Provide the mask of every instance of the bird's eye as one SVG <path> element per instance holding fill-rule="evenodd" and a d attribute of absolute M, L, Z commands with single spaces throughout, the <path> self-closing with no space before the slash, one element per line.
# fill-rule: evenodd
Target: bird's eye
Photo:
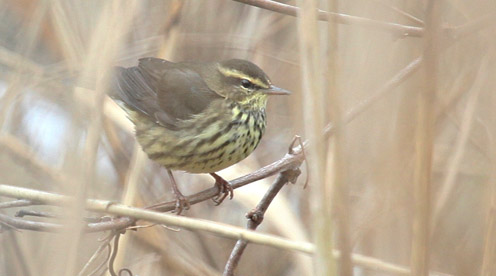
<path fill-rule="evenodd" d="M 241 86 L 244 88 L 248 89 L 253 87 L 253 83 L 246 79 L 242 79 L 241 82 Z"/>

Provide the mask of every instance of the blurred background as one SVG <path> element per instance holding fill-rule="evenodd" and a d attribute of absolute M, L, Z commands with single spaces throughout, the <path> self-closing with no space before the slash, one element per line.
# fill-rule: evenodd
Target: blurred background
<path fill-rule="evenodd" d="M 317 242 L 318 251 L 333 242 L 337 247 L 404 267 L 413 267 L 414 274 L 423 275 L 421 266 L 414 256 L 428 255 L 428 270 L 451 275 L 496 275 L 496 228 L 494 220 L 496 167 L 496 111 L 495 44 L 496 2 L 487 0 L 458 0 L 436 1 L 391 0 L 313 1 L 321 10 L 336 10 L 340 13 L 427 30 L 415 35 L 378 26 L 372 22 L 328 25 L 326 21 L 314 22 L 228 0 L 148 0 L 136 1 L 84 0 L 0 0 L 0 183 L 87 198 L 105 199 L 140 207 L 174 199 L 166 171 L 143 156 L 135 141 L 132 129 L 124 114 L 104 96 L 101 84 L 94 90 L 78 87 L 74 83 L 98 80 L 112 66 L 134 66 L 141 57 L 153 56 L 175 61 L 209 61 L 236 58 L 247 59 L 262 67 L 276 85 L 292 91 L 292 96 L 271 98 L 268 107 L 268 127 L 260 146 L 245 160 L 218 174 L 231 180 L 284 157 L 295 134 L 310 140 L 309 158 L 296 185 L 286 185 L 269 209 L 258 231 L 280 235 L 292 240 Z M 235 241 L 202 232 L 172 230 L 156 226 L 128 232 L 122 239 L 116 266 L 129 268 L 135 275 L 221 275 Z M 0 233 L 0 275 L 77 275 L 98 247 L 105 233 L 79 235 L 46 233 L 21 230 Z M 309 255 L 257 245 L 249 245 L 237 269 L 237 275 L 317 275 L 321 264 Z M 217 207 L 210 201 L 195 205 L 182 215 L 245 227 L 245 213 L 254 208 L 274 178 L 270 177 L 236 190 L 234 198 Z M 176 179 L 183 194 L 191 194 L 213 186 L 212 177 L 176 172 Z M 42 206 L 28 208 L 55 214 L 58 218 L 47 221 L 62 222 L 85 216 L 96 216 L 78 210 Z M 331 214 L 338 218 L 335 223 L 317 227 L 331 199 L 339 203 Z M 396 275 L 355 265 L 351 272 L 355 275 Z M 321 135 L 320 128 L 336 120 L 343 121 L 333 135 Z M 325 229 L 339 229 L 325 242 Z M 0 211 L 12 217 L 19 207 Z M 297 7 L 299 1 L 280 1 Z M 94 275 L 105 275 L 104 266 Z M 309 187 L 302 189 L 308 175 Z M 305 6 L 307 17 L 313 12 Z"/>

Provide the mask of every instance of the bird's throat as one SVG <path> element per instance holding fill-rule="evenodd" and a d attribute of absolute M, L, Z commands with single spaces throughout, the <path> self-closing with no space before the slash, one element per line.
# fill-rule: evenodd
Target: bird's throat
<path fill-rule="evenodd" d="M 253 95 L 255 96 L 245 98 L 241 100 L 237 101 L 237 103 L 241 109 L 248 111 L 250 111 L 265 110 L 267 103 L 267 95 L 266 95 L 260 94 L 262 95 Z"/>

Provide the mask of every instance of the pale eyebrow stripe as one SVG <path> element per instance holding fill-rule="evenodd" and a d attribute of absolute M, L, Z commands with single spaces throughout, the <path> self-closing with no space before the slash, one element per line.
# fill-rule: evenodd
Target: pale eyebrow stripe
<path fill-rule="evenodd" d="M 247 75 L 239 71 L 235 70 L 227 69 L 220 66 L 218 68 L 221 73 L 225 76 L 228 77 L 232 77 L 242 79 L 247 79 L 249 80 L 256 85 L 265 88 L 269 88 L 269 86 L 263 82 L 258 78 L 254 78 Z"/>

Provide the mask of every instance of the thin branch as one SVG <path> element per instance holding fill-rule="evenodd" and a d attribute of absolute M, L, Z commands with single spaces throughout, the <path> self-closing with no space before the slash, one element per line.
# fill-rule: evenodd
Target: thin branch
<path fill-rule="evenodd" d="M 273 163 L 244 176 L 229 181 L 229 184 L 235 189 L 276 174 L 281 171 L 298 168 L 304 159 L 301 147 L 295 147 L 293 154 L 287 154 L 279 160 Z M 217 195 L 219 191 L 217 187 L 213 187 L 190 196 L 185 196 L 191 205 L 211 198 Z M 171 211 L 175 209 L 175 201 L 168 201 L 170 202 L 156 204 L 147 208 L 150 209 L 162 212 Z"/>
<path fill-rule="evenodd" d="M 86 233 L 90 233 L 106 231 L 124 229 L 130 227 L 134 225 L 136 221 L 136 219 L 128 217 L 118 217 L 116 218 L 111 218 L 110 220 L 101 222 L 93 223 L 88 223 L 88 224 L 85 230 Z"/>
<path fill-rule="evenodd" d="M 337 23 L 351 25 L 355 25 L 363 27 L 372 28 L 382 31 L 389 32 L 396 36 L 403 37 L 411 36 L 412 37 L 419 37 L 423 36 L 423 28 L 381 21 L 355 16 L 331 12 L 327 12 L 322 10 L 318 10 L 318 20 L 325 21 L 332 20 Z M 270 0 L 234 0 L 234 1 L 246 4 L 292 16 L 297 16 L 300 11 L 298 7 Z"/>
<path fill-rule="evenodd" d="M 424 34 L 424 28 L 399 24 L 395 23 L 381 21 L 355 16 L 318 10 L 318 19 L 322 21 L 334 20 L 337 23 L 351 25 L 357 25 L 362 27 L 379 29 L 381 31 L 390 32 L 394 35 L 402 37 L 410 36 L 413 37 L 422 37 Z M 494 19 L 495 13 L 490 13 L 465 24 L 453 27 L 444 27 L 444 34 L 448 37 L 455 40 L 462 38 L 475 33 L 483 29 L 493 26 L 495 21 Z M 300 12 L 298 7 L 270 0 L 234 0 L 234 1 L 246 4 L 268 10 L 292 16 L 296 16 Z M 391 8 L 419 24 L 425 24 L 421 20 L 408 14 L 403 11 L 394 9 L 392 6 Z"/>
<path fill-rule="evenodd" d="M 108 253 L 107 254 L 105 261 L 103 262 L 91 272 L 87 275 L 90 276 L 97 275 L 101 275 L 101 272 L 100 274 L 96 274 L 107 264 L 108 259 L 110 258 L 111 250 L 111 245 L 108 243 L 104 244 L 104 246 L 107 250 Z"/>
<path fill-rule="evenodd" d="M 131 274 L 129 275 L 133 275 L 130 271 L 129 269 L 125 268 L 119 270 L 119 273 L 116 273 L 114 267 L 114 263 L 118 252 L 120 236 L 120 235 L 124 233 L 119 232 L 115 234 L 113 238 L 114 240 L 113 244 L 113 248 L 109 259 L 109 263 L 108 268 L 109 272 L 112 276 L 116 276 L 121 275 L 121 272 L 123 271 L 127 271 Z"/>
<path fill-rule="evenodd" d="M 117 274 L 115 271 L 114 266 L 114 262 L 117 255 L 118 251 L 120 236 L 123 233 L 116 233 L 113 237 L 113 246 L 108 263 L 108 270 L 111 275 L 112 276 L 117 276 Z"/>
<path fill-rule="evenodd" d="M 28 260 L 30 254 L 24 250 L 21 246 L 21 240 L 25 240 L 16 233 L 11 232 L 3 234 L 4 241 L 2 245 L 4 252 L 8 252 L 9 258 L 4 261 L 10 262 L 10 260 L 15 260 L 18 268 L 15 273 L 12 269 L 11 274 L 16 275 L 36 275 L 35 270 L 33 263 Z M 10 246 L 11 250 L 7 250 Z"/>
<path fill-rule="evenodd" d="M 412 21 L 412 22 L 417 24 L 421 26 L 424 26 L 424 22 L 420 19 L 411 14 L 404 11 L 394 6 L 384 3 L 381 1 L 374 1 L 374 3 L 378 4 L 391 10 L 406 18 L 407 19 Z"/>
<path fill-rule="evenodd" d="M 58 224 L 42 222 L 27 221 L 27 220 L 16 218 L 12 218 L 4 214 L 0 214 L 0 225 L 4 225 L 6 227 L 11 227 L 15 229 L 21 229 L 34 231 L 47 232 L 54 232 L 62 230 L 62 226 Z M 2 229 L 3 230 L 3 226 L 0 230 L 0 233 Z"/>
<path fill-rule="evenodd" d="M 466 107 L 464 112 L 463 112 L 461 125 L 454 148 L 452 156 L 448 158 L 447 172 L 446 176 L 439 188 L 439 195 L 435 202 L 431 219 L 431 234 L 440 221 L 441 213 L 445 210 L 448 200 L 454 191 L 457 177 L 460 170 L 460 165 L 463 159 L 469 140 L 476 110 L 479 95 L 487 79 L 487 75 L 490 58 L 485 58 L 482 63 L 477 73 L 476 78 L 472 86 L 466 93 L 468 96 Z"/>
<path fill-rule="evenodd" d="M 22 217 L 20 218 L 27 216 L 43 217 L 48 218 L 55 218 L 55 216 L 54 215 L 47 212 L 43 212 L 31 210 L 18 210 L 20 211 L 16 212 L 15 217 Z"/>
<path fill-rule="evenodd" d="M 201 230 L 209 232 L 219 236 L 234 239 L 244 239 L 257 244 L 262 244 L 284 249 L 293 250 L 309 254 L 313 252 L 314 247 L 311 243 L 305 242 L 296 242 L 272 235 L 258 233 L 233 226 L 202 220 L 163 213 L 127 206 L 109 201 L 88 199 L 86 203 L 85 209 L 89 211 L 102 212 L 119 216 L 125 216 L 157 223 L 182 227 L 189 230 Z M 50 205 L 58 205 L 71 203 L 74 199 L 70 197 L 46 192 L 6 185 L 0 185 L 0 194 L 9 197 L 21 198 L 40 201 Z"/>
<path fill-rule="evenodd" d="M 104 239 L 103 238 L 102 243 L 93 254 L 78 274 L 78 276 L 89 275 L 93 275 L 98 271 L 106 264 L 110 257 L 111 251 L 111 250 L 109 242 L 112 238 L 114 236 L 111 234 Z M 106 258 L 104 262 L 103 262 L 99 265 L 91 272 L 87 274 L 86 273 L 92 263 L 94 263 L 104 249 L 108 249 L 107 257 Z"/>
<path fill-rule="evenodd" d="M 22 200 L 17 200 L 6 202 L 0 203 L 0 209 L 4 209 L 16 207 L 22 207 L 36 205 L 33 201 L 21 199 Z"/>
<path fill-rule="evenodd" d="M 47 165 L 33 154 L 33 150 L 29 146 L 22 142 L 16 137 L 7 133 L 3 133 L 0 137 L 0 145 L 1 149 L 10 155 L 13 159 L 18 161 L 23 164 L 24 167 L 35 175 L 40 176 L 46 177 L 51 180 L 54 184 L 58 184 L 65 183 L 68 179 L 63 172 L 57 170 Z"/>
<path fill-rule="evenodd" d="M 263 219 L 265 213 L 272 201 L 285 184 L 289 182 L 295 183 L 297 177 L 300 173 L 299 169 L 295 169 L 286 171 L 280 173 L 277 178 L 266 193 L 262 199 L 255 208 L 255 209 L 247 214 L 248 221 L 247 225 L 247 229 L 254 230 L 262 223 Z M 231 253 L 224 270 L 223 276 L 232 276 L 247 245 L 248 245 L 248 241 L 240 239 L 237 242 Z"/>
<path fill-rule="evenodd" d="M 135 205 L 136 202 L 138 202 L 137 198 L 139 194 L 137 191 L 142 173 L 146 162 L 147 156 L 142 150 L 137 141 L 134 144 L 134 148 L 130 164 L 126 174 L 123 194 L 121 196 L 121 203 L 128 205 Z M 123 237 L 121 240 L 119 245 L 122 251 L 126 252 L 129 244 L 129 235 Z M 122 254 L 112 261 L 114 267 L 122 267 L 124 260 Z M 117 251 L 117 248 L 113 249 Z M 115 238 L 118 239 L 118 236 Z"/>
<path fill-rule="evenodd" d="M 381 87 L 376 91 L 368 98 L 360 102 L 343 116 L 343 122 L 340 124 L 344 125 L 354 120 L 360 115 L 371 107 L 373 103 L 377 102 L 402 83 L 405 79 L 409 77 L 419 69 L 422 62 L 422 57 L 418 57 L 412 61 L 406 66 L 402 69 L 389 80 Z M 334 124 L 328 124 L 324 130 L 326 136 L 328 137 L 334 133 L 336 129 Z"/>

